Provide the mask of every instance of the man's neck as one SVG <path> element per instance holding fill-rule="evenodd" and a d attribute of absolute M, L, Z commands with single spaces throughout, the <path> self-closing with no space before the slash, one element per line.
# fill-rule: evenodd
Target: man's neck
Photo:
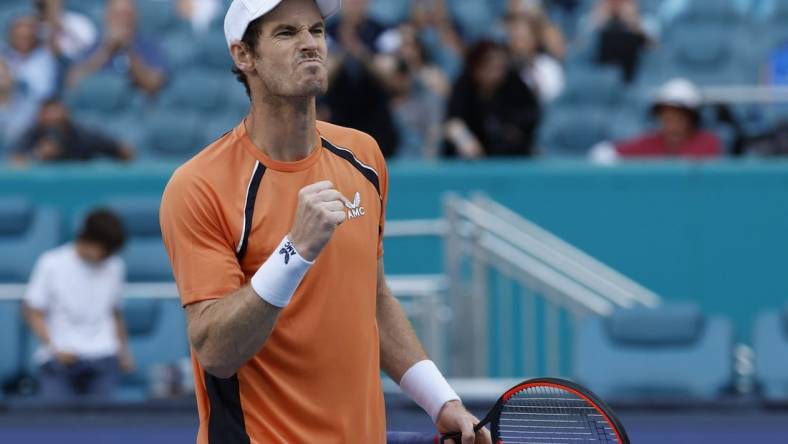
<path fill-rule="evenodd" d="M 266 97 L 266 99 L 253 104 L 250 114 L 245 121 L 246 129 L 254 145 L 275 161 L 292 162 L 304 159 L 312 153 L 317 142 L 315 98 L 295 98 Z"/>

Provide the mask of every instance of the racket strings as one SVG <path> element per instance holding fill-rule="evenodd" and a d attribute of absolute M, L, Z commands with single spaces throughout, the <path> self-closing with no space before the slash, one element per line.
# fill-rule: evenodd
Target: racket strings
<path fill-rule="evenodd" d="M 601 413 L 586 400 L 570 392 L 556 387 L 535 386 L 526 388 L 512 396 L 502 409 L 498 425 L 499 437 L 503 443 L 552 444 L 608 443 L 613 444 L 620 444 L 612 427 Z"/>

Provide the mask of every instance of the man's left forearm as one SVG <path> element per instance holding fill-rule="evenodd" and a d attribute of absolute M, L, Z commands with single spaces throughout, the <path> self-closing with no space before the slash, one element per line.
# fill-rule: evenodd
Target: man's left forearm
<path fill-rule="evenodd" d="M 415 364 L 428 358 L 401 306 L 384 284 L 382 288 L 378 288 L 377 311 L 377 317 L 380 339 L 380 355 L 381 367 L 395 382 L 399 383 L 404 373 Z"/>

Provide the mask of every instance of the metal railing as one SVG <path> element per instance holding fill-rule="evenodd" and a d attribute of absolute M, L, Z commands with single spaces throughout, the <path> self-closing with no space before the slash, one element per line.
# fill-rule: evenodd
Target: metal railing
<path fill-rule="evenodd" d="M 607 316 L 616 308 L 637 305 L 655 306 L 660 299 L 652 292 L 505 207 L 482 195 L 474 195 L 470 201 L 448 194 L 444 205 L 445 219 L 390 220 L 386 226 L 386 238 L 438 237 L 443 239 L 446 273 L 436 275 L 388 275 L 387 279 L 392 292 L 401 302 L 431 357 L 453 377 L 521 376 L 542 374 L 561 375 L 565 369 L 571 327 L 577 319 L 590 314 Z M 173 282 L 127 283 L 123 297 L 131 299 L 178 299 L 177 288 Z M 0 300 L 21 300 L 25 286 L 17 284 L 2 284 L 0 288 Z"/>
<path fill-rule="evenodd" d="M 475 195 L 471 201 L 449 194 L 445 200 L 446 224 L 445 257 L 454 327 L 451 348 L 452 376 L 475 377 L 549 374 L 555 376 L 567 373 L 568 358 L 571 353 L 571 331 L 577 319 L 587 315 L 608 316 L 617 307 L 631 307 L 635 305 L 655 306 L 660 303 L 659 296 L 522 217 L 482 195 Z"/>
<path fill-rule="evenodd" d="M 444 336 L 443 332 L 450 316 L 448 308 L 443 300 L 448 286 L 444 275 L 395 275 L 386 277 L 388 284 L 394 295 L 400 300 L 405 311 L 417 330 L 426 350 L 440 365 L 446 356 Z M 124 299 L 179 299 L 179 294 L 174 282 L 147 282 L 145 283 L 128 283 L 124 285 L 123 295 Z M 26 288 L 26 284 L 0 284 L 0 301 L 21 301 Z"/>

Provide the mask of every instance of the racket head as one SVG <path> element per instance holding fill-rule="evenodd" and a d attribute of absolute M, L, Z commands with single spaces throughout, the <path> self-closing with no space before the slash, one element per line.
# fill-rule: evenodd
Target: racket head
<path fill-rule="evenodd" d="M 542 442 L 535 438 L 550 438 L 542 440 L 547 442 L 631 444 L 619 419 L 601 399 L 589 390 L 573 382 L 556 378 L 539 378 L 525 381 L 505 392 L 499 399 L 484 422 L 489 421 L 494 443 L 521 442 Z"/>

